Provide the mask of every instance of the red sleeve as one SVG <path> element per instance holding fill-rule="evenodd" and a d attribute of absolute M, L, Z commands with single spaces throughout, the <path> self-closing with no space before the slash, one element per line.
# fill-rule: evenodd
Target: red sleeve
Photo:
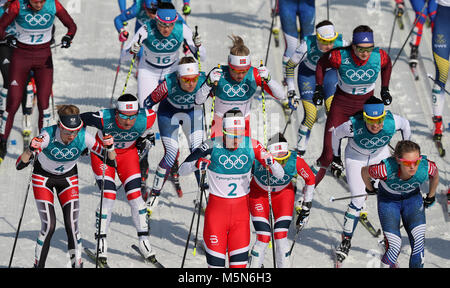
<path fill-rule="evenodd" d="M 341 55 L 339 50 L 332 50 L 332 51 L 324 54 L 319 60 L 316 66 L 316 75 L 315 73 L 316 81 L 316 85 L 323 85 L 323 83 L 325 72 L 327 68 L 332 68 L 337 69 L 340 67 L 341 63 Z"/>
<path fill-rule="evenodd" d="M 304 180 L 306 185 L 314 185 L 315 183 L 315 176 L 312 171 L 308 164 L 304 161 L 304 159 L 299 156 L 297 156 L 296 168 L 297 170 L 298 175 L 300 175 Z"/>
<path fill-rule="evenodd" d="M 155 121 L 156 117 L 156 113 L 151 109 L 146 109 L 147 119 L 147 125 L 146 130 L 151 128 L 153 125 Z"/>
<path fill-rule="evenodd" d="M 437 171 L 437 167 L 435 163 L 435 162 L 428 160 L 428 174 L 430 177 L 434 177 L 436 175 Z"/>
<path fill-rule="evenodd" d="M 5 33 L 7 28 L 14 20 L 19 13 L 20 9 L 20 4 L 18 0 L 17 0 L 13 2 L 10 6 L 5 12 L 0 19 L 0 39 L 3 39 L 6 35 Z"/>
<path fill-rule="evenodd" d="M 64 26 L 68 28 L 68 32 L 65 34 L 71 36 L 72 38 L 74 37 L 77 30 L 77 26 L 71 17 L 66 10 L 58 0 L 55 0 L 56 10 L 56 14 L 55 14 L 60 20 L 63 24 Z"/>
<path fill-rule="evenodd" d="M 392 69 L 392 65 L 391 60 L 389 56 L 385 50 L 380 49 L 381 65 L 381 87 L 389 87 L 389 85 Z"/>
<path fill-rule="evenodd" d="M 159 84 L 157 88 L 151 93 L 151 99 L 154 104 L 161 102 L 164 99 L 168 96 L 168 92 L 167 83 L 165 80 L 160 84 Z"/>
<path fill-rule="evenodd" d="M 254 68 L 253 66 L 253 75 L 256 82 L 257 86 L 261 86 L 262 84 L 262 80 L 258 72 L 257 68 Z M 264 86 L 264 91 L 268 93 L 273 97 L 273 93 L 267 84 L 266 82 Z"/>
<path fill-rule="evenodd" d="M 386 167 L 384 163 L 378 163 L 380 164 L 370 165 L 368 170 L 369 176 L 375 179 L 380 179 L 384 180 L 387 178 L 387 174 Z"/>

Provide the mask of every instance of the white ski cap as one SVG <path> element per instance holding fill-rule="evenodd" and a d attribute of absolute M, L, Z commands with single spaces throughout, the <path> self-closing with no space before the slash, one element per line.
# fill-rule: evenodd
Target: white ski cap
<path fill-rule="evenodd" d="M 320 38 L 324 40 L 331 40 L 335 39 L 337 35 L 335 31 L 335 29 L 333 25 L 327 25 L 317 28 L 316 33 L 319 37 Z"/>
<path fill-rule="evenodd" d="M 245 56 L 241 56 L 233 55 L 229 54 L 228 59 L 228 63 L 231 68 L 236 69 L 246 69 L 250 68 L 251 64 L 251 60 L 249 55 Z"/>
<path fill-rule="evenodd" d="M 227 117 L 223 118 L 223 129 L 239 129 L 244 128 L 245 130 L 245 118 L 241 116 L 235 116 L 233 117 Z"/>
<path fill-rule="evenodd" d="M 180 64 L 179 63 L 177 72 L 179 76 L 185 76 L 194 75 L 198 75 L 199 73 L 198 63 L 186 63 L 184 64 Z"/>
<path fill-rule="evenodd" d="M 289 151 L 288 147 L 288 143 L 286 142 L 277 142 L 279 143 L 274 143 L 268 146 L 268 150 L 271 154 L 280 153 L 288 153 Z"/>

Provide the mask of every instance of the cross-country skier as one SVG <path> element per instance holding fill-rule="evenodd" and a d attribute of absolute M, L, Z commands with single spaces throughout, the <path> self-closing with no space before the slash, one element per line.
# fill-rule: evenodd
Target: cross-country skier
<path fill-rule="evenodd" d="M 313 199 L 315 177 L 307 163 L 294 151 L 288 150 L 288 142 L 281 133 L 272 137 L 268 142 L 268 150 L 274 158 L 284 168 L 284 177 L 280 179 L 276 178 L 269 173 L 269 186 L 267 179 L 267 171 L 264 166 L 256 161 L 253 171 L 254 176 L 250 185 L 249 203 L 253 225 L 256 231 L 256 241 L 251 251 L 251 257 L 250 268 L 261 268 L 265 257 L 265 252 L 271 238 L 271 234 L 269 218 L 269 211 L 268 190 L 270 187 L 272 207 L 274 218 L 274 233 L 276 253 L 276 267 L 281 268 L 289 268 L 290 264 L 290 246 L 287 236 L 291 221 L 294 207 L 295 197 L 295 191 L 291 180 L 298 175 L 304 179 L 305 183 L 303 190 L 303 194 L 302 208 L 298 217 L 298 223 L 305 226 L 308 221 Z"/>
<path fill-rule="evenodd" d="M 31 160 L 35 159 L 33 166 L 32 183 L 36 203 L 41 221 L 41 229 L 36 243 L 34 267 L 39 268 L 44 268 L 50 246 L 50 242 L 56 227 L 56 217 L 54 205 L 54 190 L 60 203 L 63 213 L 65 229 L 68 237 L 67 241 L 72 267 L 82 267 L 81 248 L 81 237 L 79 229 L 79 195 L 77 162 L 85 149 L 89 150 L 102 160 L 105 153 L 104 149 L 111 140 L 106 138 L 100 140 L 96 139 L 83 128 L 83 123 L 79 115 L 79 108 L 73 105 L 61 105 L 58 109 L 59 120 L 58 124 L 44 128 L 39 136 L 33 138 L 28 149 L 19 157 L 16 163 L 16 169 L 21 170 L 28 166 Z M 106 160 L 109 165 L 115 165 L 115 154 L 114 149 L 108 149 L 108 155 Z"/>
<path fill-rule="evenodd" d="M 420 146 L 412 141 L 399 141 L 396 146 L 393 156 L 383 160 L 378 164 L 362 167 L 361 174 L 367 190 L 378 194 L 378 214 L 383 231 L 386 251 L 381 260 L 381 267 L 398 267 L 397 261 L 401 248 L 400 222 L 404 223 L 411 247 L 409 263 L 409 268 L 422 268 L 424 264 L 424 255 L 426 223 L 425 209 L 433 205 L 435 201 L 435 194 L 439 181 L 439 174 L 436 164 L 420 153 Z M 424 199 L 421 193 L 420 185 L 429 179 L 429 191 Z M 381 180 L 377 189 L 373 188 L 371 178 Z"/>
<path fill-rule="evenodd" d="M 316 187 L 324 176 L 327 168 L 331 165 L 331 172 L 338 177 L 342 174 L 342 163 L 334 161 L 332 147 L 332 129 L 349 120 L 349 118 L 358 112 L 362 111 L 364 103 L 374 94 L 374 90 L 377 79 L 379 75 L 381 79 L 381 88 L 380 95 L 385 105 L 389 105 L 393 101 L 389 91 L 389 84 L 392 67 L 390 58 L 384 50 L 374 46 L 374 40 L 372 28 L 362 25 L 355 28 L 353 32 L 352 44 L 350 46 L 332 50 L 321 57 L 316 66 L 316 86 L 313 98 L 313 103 L 317 105 L 321 105 L 325 96 L 323 87 L 325 71 L 329 68 L 333 68 L 337 70 L 338 74 L 338 84 L 336 90 L 326 122 L 324 134 L 323 149 L 320 157 L 316 164 L 321 168 L 316 175 Z M 317 171 L 318 167 L 313 167 L 313 173 Z"/>
<path fill-rule="evenodd" d="M 180 123 L 189 143 L 191 152 L 201 144 L 203 140 L 204 126 L 204 114 L 201 106 L 194 103 L 195 94 L 202 84 L 206 79 L 205 73 L 199 71 L 198 63 L 193 57 L 190 56 L 181 58 L 178 64 L 177 72 L 165 75 L 165 80 L 150 94 L 144 102 L 145 108 L 152 108 L 156 103 L 160 103 L 157 111 L 158 119 L 158 126 L 165 152 L 163 157 L 156 169 L 151 195 L 158 196 L 179 154 L 178 131 L 179 131 Z M 200 173 L 196 172 L 198 182 Z M 177 191 L 180 197 L 182 196 L 181 191 Z M 143 199 L 147 199 L 146 195 Z"/>
<path fill-rule="evenodd" d="M 365 186 L 360 173 L 362 167 L 372 164 L 378 163 L 382 160 L 390 156 L 388 145 L 396 131 L 401 131 L 403 140 L 409 140 L 411 135 L 409 120 L 385 110 L 383 101 L 373 96 L 363 105 L 363 112 L 352 117 L 347 121 L 335 128 L 332 133 L 332 141 L 334 158 L 340 159 L 339 151 L 341 140 L 349 137 L 345 151 L 345 167 L 349 189 L 352 196 L 364 195 Z M 353 197 L 345 213 L 342 237 L 342 242 L 337 249 L 336 253 L 338 261 L 341 262 L 347 257 L 351 244 L 351 240 L 365 202 L 365 197 Z M 339 159 L 334 162 L 341 162 Z"/>
<path fill-rule="evenodd" d="M 115 182 L 115 175 L 117 170 L 118 176 L 123 185 L 131 211 L 132 218 L 137 231 L 137 235 L 139 239 L 139 249 L 146 258 L 153 256 L 154 252 L 151 248 L 149 241 L 149 232 L 147 220 L 147 209 L 144 201 L 141 195 L 141 182 L 139 162 L 139 153 L 145 151 L 146 147 L 156 115 L 153 110 L 149 109 L 139 108 L 138 100 L 134 95 L 128 94 L 124 94 L 117 99 L 116 109 L 104 109 L 97 112 L 89 112 L 81 114 L 82 119 L 86 125 L 95 127 L 99 130 L 96 137 L 100 139 L 107 134 L 113 136 L 115 149 L 117 155 L 116 159 L 117 163 L 117 167 L 106 166 L 104 172 L 103 170 L 104 166 L 102 161 L 95 156 L 91 154 L 91 162 L 97 183 L 101 188 L 103 171 L 105 174 L 104 193 L 104 198 L 102 204 L 102 215 L 99 215 L 100 207 L 97 210 L 96 217 L 102 221 L 100 235 L 95 236 L 100 238 L 99 257 L 100 261 L 106 263 L 107 257 L 107 244 L 106 240 L 112 212 L 113 206 L 115 202 L 117 190 Z"/>
<path fill-rule="evenodd" d="M 246 136 L 250 136 L 250 124 L 249 126 L 252 99 L 258 87 L 264 85 L 264 90 L 277 99 L 282 100 L 286 98 L 283 88 L 277 81 L 272 78 L 267 67 L 263 66 L 256 68 L 251 65 L 250 51 L 240 36 L 232 35 L 231 39 L 233 42 L 228 58 L 228 65 L 213 68 L 209 73 L 207 79 L 196 93 L 195 104 L 202 104 L 206 102 L 208 96 L 213 97 L 213 102 L 214 112 L 211 129 L 211 137 L 217 137 L 221 135 L 222 127 L 222 118 L 224 113 L 233 108 L 239 109 L 244 115 L 246 122 Z"/>
<path fill-rule="evenodd" d="M 450 0 L 437 0 L 438 5 L 432 37 L 432 46 L 435 69 L 435 80 L 432 89 L 432 101 L 434 129 L 433 134 L 433 140 L 441 141 L 443 132 L 444 130 L 442 117 L 444 108 L 446 93 L 444 92 L 448 77 L 450 52 L 450 46 L 448 42 L 450 39 Z"/>
<path fill-rule="evenodd" d="M 288 95 L 290 105 L 292 109 L 296 109 L 296 105 L 292 102 L 298 99 L 295 92 L 294 73 L 295 68 L 299 65 L 298 72 L 298 88 L 304 111 L 304 117 L 298 129 L 297 148 L 298 153 L 302 156 L 304 156 L 312 128 L 317 119 L 317 108 L 312 102 L 315 86 L 315 74 L 317 62 L 323 54 L 334 48 L 348 45 L 346 41 L 342 39 L 342 34 L 337 33 L 332 22 L 325 20 L 316 25 L 316 34 L 307 36 L 302 41 L 286 64 L 286 80 L 288 88 Z M 329 111 L 338 80 L 336 69 L 327 69 L 325 73 L 323 86 L 324 86 L 325 101 L 326 111 Z"/>
<path fill-rule="evenodd" d="M 129 34 L 125 27 L 125 23 L 134 18 L 136 18 L 136 20 L 134 32 L 136 33 L 142 25 L 144 25 L 147 20 L 156 18 L 157 0 L 135 0 L 132 6 L 126 9 L 126 1 L 122 0 L 119 0 L 119 5 L 121 12 L 119 15 L 114 18 L 114 23 L 115 27 L 119 34 L 119 42 L 125 42 L 128 38 Z"/>
<path fill-rule="evenodd" d="M 304 39 L 305 37 L 314 33 L 315 17 L 315 0 L 281 0 L 278 4 L 279 15 L 282 29 L 285 41 L 285 50 L 283 56 L 283 72 L 285 71 L 284 67 L 288 60 L 294 53 L 298 44 L 298 39 Z M 297 17 L 301 26 L 297 27 Z M 285 82 L 286 78 L 282 80 Z"/>
<path fill-rule="evenodd" d="M 248 260 L 248 251 L 250 243 L 250 223 L 249 202 L 250 182 L 252 175 L 252 167 L 255 162 L 260 162 L 263 167 L 267 167 L 275 178 L 282 179 L 284 175 L 283 169 L 279 163 L 274 160 L 272 155 L 266 151 L 261 143 L 245 135 L 245 118 L 242 112 L 238 110 L 231 110 L 224 113 L 223 124 L 223 136 L 210 138 L 185 159 L 179 170 L 180 175 L 186 175 L 198 169 L 206 169 L 209 187 L 209 195 L 207 207 L 205 213 L 203 236 L 208 267 L 225 267 L 226 259 L 226 253 L 228 252 L 229 268 L 246 268 Z"/>
<path fill-rule="evenodd" d="M 3 85 L 0 89 L 0 134 L 4 134 L 4 125 L 6 122 L 6 116 L 4 122 L 2 116 L 4 111 L 6 110 L 7 95 L 9 82 L 9 68 L 14 48 L 6 43 L 0 43 L 0 70 L 3 80 Z M 22 124 L 23 146 L 25 150 L 28 147 L 32 131 L 31 117 L 33 104 L 35 86 L 33 77 L 31 72 L 27 84 L 26 89 L 24 89 L 21 103 L 23 116 Z M 13 22 L 7 29 L 7 35 L 16 35 L 15 23 Z M 8 8 L 11 2 L 7 1 L 0 6 L 0 16 L 3 15 L 4 11 Z"/>
<path fill-rule="evenodd" d="M 160 82 L 164 80 L 165 75 L 177 71 L 178 53 L 179 48 L 186 41 L 193 55 L 196 55 L 199 50 L 201 61 L 205 61 L 206 53 L 204 48 L 201 44 L 201 39 L 199 35 L 194 36 L 191 29 L 186 25 L 176 11 L 172 3 L 168 2 L 161 2 L 158 7 L 156 13 L 156 18 L 148 21 L 137 31 L 132 40 L 127 46 L 122 53 L 123 56 L 137 54 L 142 46 L 143 50 L 142 59 L 139 64 L 138 71 L 138 96 L 141 107 L 143 107 L 143 103 L 147 96 L 157 87 Z"/>
<path fill-rule="evenodd" d="M 5 12 L 0 20 L 0 39 L 4 39 L 11 46 L 16 46 L 13 53 L 10 65 L 9 78 L 8 98 L 6 110 L 3 116 L 6 120 L 5 128 L 5 132 L 0 135 L 0 159 L 4 158 L 7 152 L 6 144 L 13 125 L 15 114 L 19 107 L 23 96 L 23 92 L 26 87 L 30 71 L 33 71 L 36 85 L 37 105 L 39 112 L 39 131 L 42 129 L 45 110 L 49 108 L 49 100 L 51 93 L 53 81 L 53 69 L 52 56 L 50 47 L 52 36 L 52 32 L 55 16 L 59 18 L 64 25 L 68 28 L 68 32 L 61 38 L 61 48 L 69 48 L 76 32 L 77 27 L 72 18 L 58 0 L 15 0 Z M 12 35 L 7 35 L 6 31 L 8 26 L 15 20 L 17 33 L 16 36 Z"/>

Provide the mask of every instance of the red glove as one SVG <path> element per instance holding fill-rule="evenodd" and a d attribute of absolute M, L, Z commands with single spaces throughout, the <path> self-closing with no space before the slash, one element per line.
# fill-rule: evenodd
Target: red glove
<path fill-rule="evenodd" d="M 121 42 L 125 42 L 127 40 L 129 35 L 128 31 L 126 31 L 123 27 L 120 31 L 119 37 L 119 41 Z"/>
<path fill-rule="evenodd" d="M 105 135 L 104 135 L 102 140 L 103 142 L 103 146 L 109 151 L 114 150 L 114 137 L 111 135 L 107 134 Z"/>
<path fill-rule="evenodd" d="M 41 149 L 42 141 L 43 143 L 43 138 L 42 136 L 38 136 L 33 138 L 29 146 L 29 150 L 33 152 Z"/>
<path fill-rule="evenodd" d="M 199 158 L 196 163 L 196 167 L 200 170 L 206 170 L 209 165 L 210 165 L 211 161 L 205 158 Z"/>

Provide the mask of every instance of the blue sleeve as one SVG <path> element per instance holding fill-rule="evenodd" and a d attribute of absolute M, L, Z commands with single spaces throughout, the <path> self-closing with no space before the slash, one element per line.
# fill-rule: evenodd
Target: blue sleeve
<path fill-rule="evenodd" d="M 118 3 L 121 14 L 125 9 L 126 11 L 126 0 L 118 0 Z"/>
<path fill-rule="evenodd" d="M 124 26 L 123 23 L 127 21 L 136 17 L 138 13 L 138 8 L 135 2 L 131 7 L 125 10 L 119 15 L 115 17 L 114 22 L 115 27 L 118 33 Z"/>

